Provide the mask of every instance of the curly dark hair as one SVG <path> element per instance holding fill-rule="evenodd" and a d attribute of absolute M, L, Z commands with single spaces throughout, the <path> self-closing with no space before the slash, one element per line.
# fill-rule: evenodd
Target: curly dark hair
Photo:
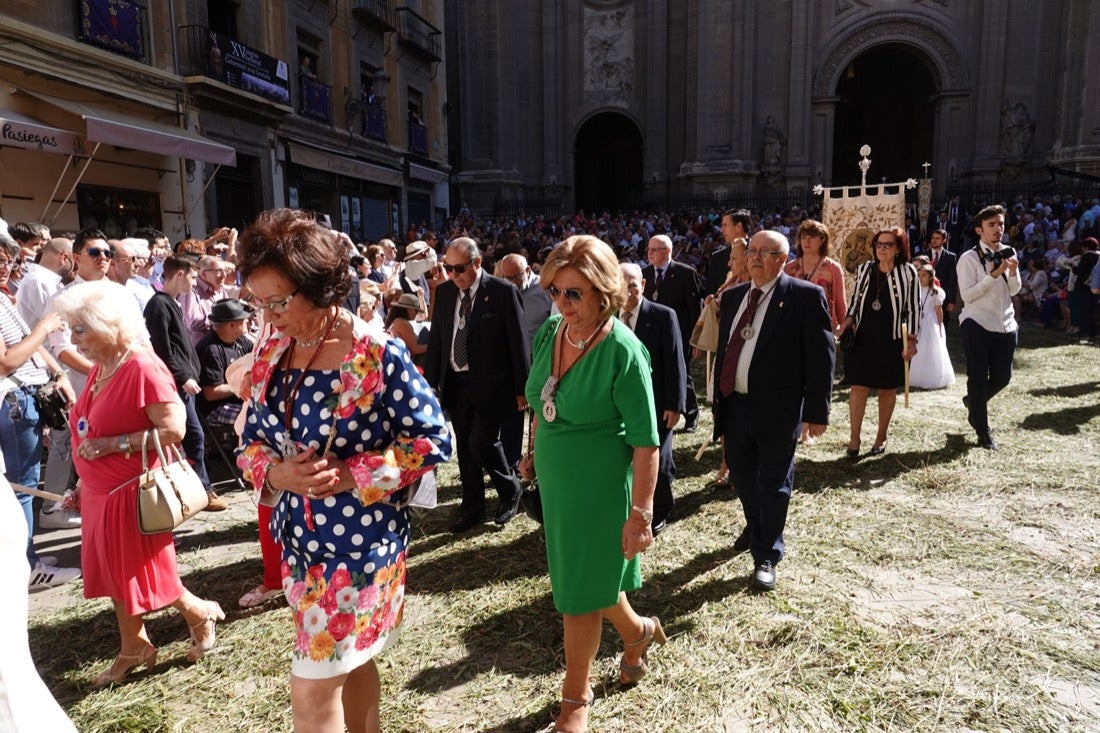
<path fill-rule="evenodd" d="M 293 209 L 279 208 L 262 212 L 242 233 L 237 244 L 237 267 L 244 283 L 256 269 L 270 268 L 279 272 L 291 281 L 300 294 L 319 308 L 326 308 L 343 301 L 351 289 L 348 253 L 339 241 L 336 232 L 321 225 L 305 212 Z"/>

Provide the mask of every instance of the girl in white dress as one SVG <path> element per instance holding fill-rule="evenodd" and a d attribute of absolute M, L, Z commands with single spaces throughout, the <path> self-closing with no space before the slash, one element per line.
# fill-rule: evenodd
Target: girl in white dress
<path fill-rule="evenodd" d="M 947 349 L 945 332 L 943 326 L 943 304 L 946 294 L 934 281 L 934 269 L 930 264 L 919 266 L 920 293 L 919 300 L 921 310 L 919 331 L 918 354 L 911 360 L 910 371 L 910 385 L 917 388 L 930 389 L 944 388 L 954 383 L 955 377 Z"/>

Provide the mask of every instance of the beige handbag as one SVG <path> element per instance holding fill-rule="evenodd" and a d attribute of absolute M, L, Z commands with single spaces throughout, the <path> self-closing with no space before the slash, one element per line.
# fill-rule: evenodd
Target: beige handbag
<path fill-rule="evenodd" d="M 143 534 L 155 534 L 172 530 L 195 514 L 205 509 L 209 501 L 207 491 L 196 473 L 180 452 L 178 445 L 169 446 L 172 462 L 168 458 L 155 429 L 144 433 L 142 443 L 142 472 L 138 479 L 137 504 L 138 529 Z M 148 438 L 150 431 L 161 464 L 153 469 L 149 469 L 148 450 Z"/>
<path fill-rule="evenodd" d="M 719 332 L 719 319 L 718 306 L 715 298 L 705 303 L 689 341 L 690 345 L 704 352 L 717 352 Z"/>

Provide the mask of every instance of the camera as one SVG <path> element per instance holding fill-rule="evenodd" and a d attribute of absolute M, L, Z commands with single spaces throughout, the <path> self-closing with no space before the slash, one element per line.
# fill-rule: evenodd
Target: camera
<path fill-rule="evenodd" d="M 1006 247 L 1008 248 L 1001 249 L 994 252 L 990 255 L 990 259 L 994 266 L 1000 266 L 1005 261 L 1015 256 L 1015 250 L 1011 247 Z"/>

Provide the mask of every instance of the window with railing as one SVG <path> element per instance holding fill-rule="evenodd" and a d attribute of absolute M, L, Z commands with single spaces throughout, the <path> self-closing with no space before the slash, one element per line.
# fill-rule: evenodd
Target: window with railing
<path fill-rule="evenodd" d="M 352 7 L 354 14 L 379 24 L 387 31 L 395 30 L 396 24 L 393 0 L 354 0 Z"/>
<path fill-rule="evenodd" d="M 408 123 L 409 128 L 408 151 L 424 156 L 428 156 L 428 133 L 427 126 L 416 120 L 410 119 Z"/>
<path fill-rule="evenodd" d="M 442 61 L 441 41 L 442 35 L 441 31 L 407 6 L 396 8 L 397 28 L 400 41 L 418 49 L 435 61 Z"/>
<path fill-rule="evenodd" d="M 77 36 L 78 40 L 139 61 L 147 62 L 146 53 L 148 27 L 148 17 L 146 7 L 132 0 L 79 0 L 76 4 L 78 25 Z"/>
<path fill-rule="evenodd" d="M 299 111 L 303 116 L 331 124 L 333 123 L 332 102 L 332 87 L 310 76 L 299 74 Z"/>
<path fill-rule="evenodd" d="M 285 105 L 290 105 L 289 68 L 285 61 L 266 55 L 214 30 L 201 26 L 180 26 L 180 72 L 182 76 L 204 76 Z"/>

